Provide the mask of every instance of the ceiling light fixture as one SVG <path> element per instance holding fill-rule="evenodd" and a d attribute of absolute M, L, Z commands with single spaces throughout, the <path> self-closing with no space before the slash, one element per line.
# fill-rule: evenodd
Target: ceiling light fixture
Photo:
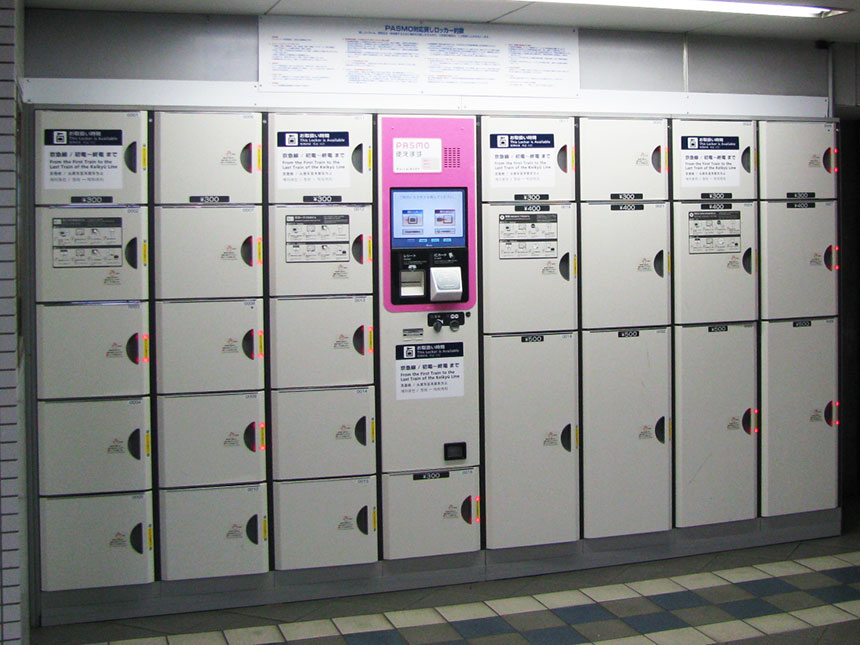
<path fill-rule="evenodd" d="M 772 4 L 756 2 L 733 2 L 725 0 L 530 0 L 534 2 L 544 2 L 548 3 L 638 8 L 678 10 L 726 13 L 803 18 L 825 18 L 847 13 L 847 10 L 822 7 L 780 4 Z"/>

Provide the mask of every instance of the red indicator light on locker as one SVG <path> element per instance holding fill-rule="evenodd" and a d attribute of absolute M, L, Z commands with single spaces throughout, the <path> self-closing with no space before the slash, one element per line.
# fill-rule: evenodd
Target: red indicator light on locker
<path fill-rule="evenodd" d="M 759 428 L 757 425 L 758 417 L 759 413 L 759 409 L 755 409 L 754 412 L 756 420 L 756 427 L 753 428 L 754 433 L 759 433 Z"/>
<path fill-rule="evenodd" d="M 479 495 L 474 497 L 475 505 L 475 523 L 481 523 L 480 503 L 481 499 Z"/>

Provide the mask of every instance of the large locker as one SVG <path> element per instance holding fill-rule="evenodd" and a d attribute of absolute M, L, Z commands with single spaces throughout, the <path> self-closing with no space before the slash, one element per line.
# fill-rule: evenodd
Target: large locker
<path fill-rule="evenodd" d="M 122 208 L 36 208 L 37 231 L 36 236 L 37 302 L 125 300 L 145 300 L 148 296 L 148 240 L 146 211 L 138 207 Z"/>
<path fill-rule="evenodd" d="M 367 475 L 376 472 L 376 430 L 374 388 L 338 388 L 279 391 L 272 394 L 272 464 L 273 476 L 275 480 L 332 477 L 350 475 Z"/>
<path fill-rule="evenodd" d="M 263 302 L 259 299 L 244 300 L 194 301 L 172 301 L 155 303 L 158 329 L 156 371 L 158 392 L 166 394 L 201 392 L 258 390 L 264 388 Z"/>
<path fill-rule="evenodd" d="M 837 314 L 837 272 L 839 267 L 837 239 L 836 202 L 761 202 L 761 318 L 776 319 L 803 316 L 828 316 Z"/>
<path fill-rule="evenodd" d="M 157 400 L 159 455 L 159 483 L 163 487 L 200 486 L 204 485 L 260 482 L 266 479 L 266 445 L 265 398 L 262 392 L 193 396 L 159 396 Z"/>
<path fill-rule="evenodd" d="M 373 124 L 371 115 L 269 114 L 269 202 L 274 203 L 370 203 L 372 199 Z"/>
<path fill-rule="evenodd" d="M 761 352 L 762 391 L 761 460 L 761 510 L 763 517 L 833 508 L 837 505 L 838 447 L 837 320 L 832 319 L 792 320 L 762 323 Z"/>
<path fill-rule="evenodd" d="M 584 537 L 593 538 L 668 530 L 671 526 L 671 469 L 670 332 L 665 328 L 585 332 L 582 339 L 582 368 Z"/>
<path fill-rule="evenodd" d="M 573 118 L 483 116 L 481 122 L 483 183 L 481 200 L 485 202 L 514 201 L 569 201 L 575 199 Z"/>
<path fill-rule="evenodd" d="M 39 479 L 39 494 L 44 495 L 64 495 L 145 490 L 151 487 L 151 430 L 148 398 L 84 401 L 44 401 L 38 403 Z"/>
<path fill-rule="evenodd" d="M 373 307 L 372 296 L 286 299 L 273 300 L 271 306 L 272 388 L 280 388 L 349 385 L 365 385 L 373 383 Z"/>
<path fill-rule="evenodd" d="M 37 390 L 39 399 L 113 396 L 137 396 L 149 393 L 149 338 L 147 309 L 138 303 L 103 303 L 99 304 L 37 305 Z"/>
<path fill-rule="evenodd" d="M 674 238 L 673 242 L 675 323 L 683 324 L 722 321 L 738 321 L 757 319 L 757 228 L 756 205 L 752 203 L 711 202 L 713 203 L 674 204 Z"/>
<path fill-rule="evenodd" d="M 269 291 L 271 295 L 292 296 L 343 294 L 368 294 L 372 292 L 372 209 L 370 205 L 315 206 L 273 206 L 269 215 L 270 275 Z"/>
<path fill-rule="evenodd" d="M 151 492 L 131 495 L 112 495 L 40 499 L 41 575 L 42 591 L 57 591 L 98 587 L 108 587 L 149 583 L 154 581 L 153 532 L 153 516 Z"/>
<path fill-rule="evenodd" d="M 536 330 L 571 330 L 577 327 L 576 304 L 577 259 L 576 254 L 576 217 L 573 204 L 523 204 L 519 205 L 484 205 L 483 210 L 483 225 L 484 331 L 494 333 Z"/>
<path fill-rule="evenodd" d="M 159 204 L 253 204 L 262 202 L 262 115 L 258 113 L 204 113 L 156 112 L 155 117 L 155 202 Z"/>
<path fill-rule="evenodd" d="M 675 200 L 733 200 L 755 199 L 756 195 L 756 137 L 754 121 L 716 121 L 679 119 L 672 122 L 673 196 Z"/>
<path fill-rule="evenodd" d="M 156 297 L 161 299 L 184 298 L 262 297 L 263 258 L 262 209 L 258 206 L 246 207 L 159 207 L 155 209 L 155 287 Z"/>
<path fill-rule="evenodd" d="M 160 491 L 161 551 L 162 579 L 175 580 L 264 573 L 268 570 L 269 552 L 266 484 L 243 486 L 164 490 Z"/>
<path fill-rule="evenodd" d="M 579 538 L 579 457 L 577 340 L 574 334 L 530 334 L 505 336 L 488 336 L 484 338 L 485 397 L 485 455 L 487 548 L 494 549 L 571 541 Z"/>
<path fill-rule="evenodd" d="M 669 323 L 670 298 L 669 261 L 667 254 L 670 247 L 668 203 L 653 204 L 581 204 L 581 290 L 582 324 L 584 328 L 602 328 L 626 326 L 665 325 Z"/>
<path fill-rule="evenodd" d="M 662 119 L 581 118 L 579 126 L 579 159 L 580 199 L 584 201 L 633 200 L 668 200 L 668 121 Z"/>
<path fill-rule="evenodd" d="M 837 124 L 833 122 L 797 122 L 759 121 L 760 181 L 760 198 L 765 200 L 780 199 L 834 199 L 837 195 Z"/>
<path fill-rule="evenodd" d="M 675 327 L 675 517 L 677 526 L 684 527 L 751 519 L 757 515 L 757 445 L 756 328 L 754 323 Z"/>
<path fill-rule="evenodd" d="M 383 556 L 386 560 L 477 551 L 480 547 L 480 524 L 481 518 L 478 467 L 464 469 L 388 474 L 382 475 L 382 488 L 384 516 L 383 529 Z"/>
<path fill-rule="evenodd" d="M 142 204 L 147 202 L 147 114 L 143 111 L 115 112 L 85 111 L 47 111 L 39 110 L 35 112 L 36 124 L 35 160 L 36 176 L 36 204 Z"/>
<path fill-rule="evenodd" d="M 376 476 L 371 477 L 274 483 L 275 569 L 284 570 L 350 565 L 375 562 L 378 558 L 377 517 L 377 495 Z"/>

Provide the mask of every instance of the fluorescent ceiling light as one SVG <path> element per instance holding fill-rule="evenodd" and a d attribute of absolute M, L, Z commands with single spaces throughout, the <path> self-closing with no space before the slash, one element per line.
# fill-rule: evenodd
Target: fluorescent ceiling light
<path fill-rule="evenodd" d="M 639 8 L 696 11 L 756 15 L 806 18 L 823 18 L 848 13 L 844 10 L 823 7 L 749 2 L 732 2 L 725 0 L 530 0 L 534 2 L 544 2 L 548 3 Z"/>

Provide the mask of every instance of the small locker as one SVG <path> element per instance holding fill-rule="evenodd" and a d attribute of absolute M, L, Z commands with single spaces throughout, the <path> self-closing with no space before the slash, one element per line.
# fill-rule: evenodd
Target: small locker
<path fill-rule="evenodd" d="M 675 442 L 675 510 L 676 526 L 683 527 L 751 519 L 757 515 L 757 453 L 758 427 L 756 373 L 756 329 L 754 323 L 730 325 L 710 325 L 675 328 L 675 375 L 676 393 Z"/>
<path fill-rule="evenodd" d="M 756 207 L 754 203 L 711 202 L 690 204 L 674 203 L 674 291 L 675 323 L 693 323 L 753 320 L 757 317 Z"/>
<path fill-rule="evenodd" d="M 476 551 L 480 549 L 480 524 L 481 518 L 478 467 L 472 468 L 422 472 L 412 472 L 382 475 L 382 488 L 384 516 L 383 529 L 383 557 L 388 560 Z"/>
<path fill-rule="evenodd" d="M 286 570 L 361 564 L 375 562 L 378 558 L 377 519 L 377 495 L 376 476 L 371 477 L 295 482 L 274 483 L 275 545 L 275 569 Z"/>
<path fill-rule="evenodd" d="M 579 538 L 579 439 L 577 397 L 577 340 L 574 334 L 530 334 L 505 336 L 488 336 L 484 338 L 485 396 L 485 453 L 487 548 L 494 549 L 571 541 Z"/>
<path fill-rule="evenodd" d="M 39 479 L 39 494 L 44 495 L 67 495 L 145 490 L 151 487 L 151 429 L 148 399 L 125 399 L 77 401 L 43 401 L 38 403 Z"/>
<path fill-rule="evenodd" d="M 761 121 L 759 125 L 760 183 L 760 198 L 768 200 L 789 199 L 835 199 L 837 195 L 837 124 L 833 122 L 795 122 Z"/>
<path fill-rule="evenodd" d="M 372 296 L 286 299 L 272 300 L 271 310 L 272 388 L 280 388 L 371 384 L 373 380 L 373 308 Z"/>
<path fill-rule="evenodd" d="M 756 155 L 754 121 L 713 121 L 680 119 L 672 122 L 673 194 L 675 200 L 731 200 L 756 199 L 755 159 Z"/>
<path fill-rule="evenodd" d="M 117 112 L 75 111 L 48 111 L 36 110 L 36 124 L 35 159 L 36 175 L 36 205 L 94 204 L 143 204 L 147 202 L 147 113 L 143 111 Z"/>
<path fill-rule="evenodd" d="M 669 323 L 670 296 L 669 263 L 669 216 L 668 203 L 654 204 L 582 204 L 581 209 L 581 288 L 582 324 L 584 328 L 602 328 L 626 326 L 664 325 Z"/>
<path fill-rule="evenodd" d="M 668 200 L 668 123 L 666 119 L 638 119 L 580 118 L 579 131 L 579 159 L 580 199 L 584 201 L 633 200 Z"/>
<path fill-rule="evenodd" d="M 175 580 L 264 573 L 269 569 L 268 525 L 266 484 L 243 486 L 164 490 L 160 491 L 161 548 L 162 580 Z"/>
<path fill-rule="evenodd" d="M 120 300 L 145 300 L 148 296 L 148 248 L 147 219 L 145 210 L 138 207 L 123 208 L 37 208 L 37 302 Z"/>
<path fill-rule="evenodd" d="M 243 300 L 156 302 L 156 314 L 159 333 L 157 339 L 157 385 L 159 393 L 178 393 L 257 390 L 264 388 L 263 302 L 259 299 Z"/>
<path fill-rule="evenodd" d="M 574 163 L 573 118 L 507 117 L 484 116 L 481 120 L 483 184 L 481 201 L 486 202 L 533 201 L 570 201 L 574 199 Z"/>
<path fill-rule="evenodd" d="M 669 329 L 631 329 L 584 333 L 582 338 L 583 436 L 583 469 L 584 537 L 593 538 L 668 530 L 671 525 L 671 497 L 670 338 Z"/>
<path fill-rule="evenodd" d="M 147 309 L 138 303 L 113 303 L 56 305 L 37 305 L 37 390 L 39 399 L 145 395 L 149 393 L 149 338 Z"/>
<path fill-rule="evenodd" d="M 761 202 L 761 311 L 763 319 L 775 319 L 802 316 L 828 316 L 837 314 L 837 274 L 839 267 L 835 202 Z"/>
<path fill-rule="evenodd" d="M 153 518 L 151 492 L 139 494 L 52 498 L 40 498 L 41 573 L 42 591 L 46 592 L 98 587 L 107 587 L 150 583 L 154 581 L 153 530 Z"/>
<path fill-rule="evenodd" d="M 572 204 L 521 204 L 517 205 L 484 205 L 483 210 L 483 225 L 484 331 L 494 333 L 539 330 L 571 330 L 577 327 L 576 306 L 576 216 Z"/>
<path fill-rule="evenodd" d="M 374 388 L 339 388 L 281 391 L 272 394 L 272 433 L 273 477 L 277 480 L 314 478 L 373 474 L 376 470 L 376 430 Z"/>
<path fill-rule="evenodd" d="M 262 297 L 263 249 L 262 224 L 262 210 L 260 206 L 242 207 L 190 207 L 156 207 L 155 212 L 155 283 L 156 297 L 160 299 L 187 298 Z"/>
<path fill-rule="evenodd" d="M 370 205 L 314 206 L 274 206 L 269 214 L 270 272 L 270 295 L 295 296 L 341 294 L 368 294 L 372 292 L 372 210 Z"/>
<path fill-rule="evenodd" d="M 155 202 L 159 204 L 253 204 L 262 202 L 262 116 L 258 113 L 203 113 L 155 112 L 155 141 L 157 160 L 155 167 Z"/>
<path fill-rule="evenodd" d="M 266 448 L 265 399 L 263 392 L 249 392 L 232 394 L 181 396 L 159 396 L 157 400 L 159 455 L 159 483 L 163 487 L 199 486 L 203 485 L 260 482 L 266 479 Z"/>
<path fill-rule="evenodd" d="M 763 517 L 833 508 L 837 505 L 839 412 L 837 373 L 837 320 L 832 319 L 792 320 L 762 323 L 761 352 L 762 405 L 761 448 L 761 510 Z"/>
<path fill-rule="evenodd" d="M 372 115 L 269 114 L 269 199 L 271 203 L 370 203 L 372 199 Z"/>

